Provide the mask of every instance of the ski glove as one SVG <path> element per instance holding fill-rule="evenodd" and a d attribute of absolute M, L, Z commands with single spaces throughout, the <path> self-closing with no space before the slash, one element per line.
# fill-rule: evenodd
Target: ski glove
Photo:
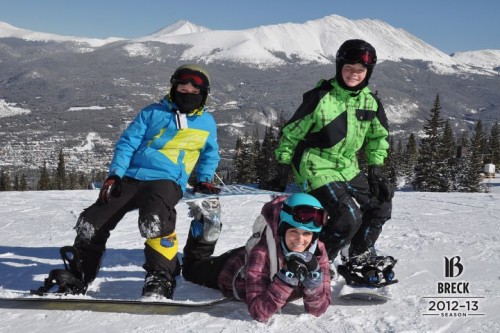
<path fill-rule="evenodd" d="M 270 185 L 268 189 L 274 191 L 280 192 L 284 192 L 286 189 L 288 181 L 288 176 L 292 166 L 283 164 L 278 164 L 276 171 L 276 175 L 274 179 L 271 180 Z"/>
<path fill-rule="evenodd" d="M 100 191 L 98 200 L 101 204 L 105 204 L 109 201 L 111 196 L 115 197 L 119 197 L 121 195 L 122 189 L 122 182 L 120 177 L 116 175 L 112 175 L 107 178 L 102 187 Z"/>
<path fill-rule="evenodd" d="M 369 166 L 368 171 L 368 180 L 370 191 L 379 201 L 384 202 L 390 202 L 394 195 L 394 190 L 389 180 L 382 175 L 382 171 L 380 167 L 376 166 Z"/>
<path fill-rule="evenodd" d="M 312 253 L 305 251 L 307 252 L 290 252 L 284 256 L 285 262 L 285 267 L 276 274 L 276 276 L 286 283 L 292 286 L 297 286 L 300 282 L 304 282 L 310 278 L 317 277 L 319 272 L 319 265 L 316 257 Z M 307 288 L 306 284 L 303 286 Z"/>
<path fill-rule="evenodd" d="M 220 193 L 221 189 L 221 188 L 215 186 L 213 183 L 209 182 L 198 182 L 193 188 L 193 193 L 200 192 L 198 193 L 207 194 L 216 194 Z"/>

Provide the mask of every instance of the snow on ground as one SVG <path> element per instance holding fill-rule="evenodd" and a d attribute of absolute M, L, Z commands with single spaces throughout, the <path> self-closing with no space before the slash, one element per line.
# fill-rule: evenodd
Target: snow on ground
<path fill-rule="evenodd" d="M 249 315 L 244 303 L 234 302 L 201 309 L 171 308 L 159 314 L 136 314 L 126 313 L 29 309 L 14 308 L 0 301 L 0 332 L 118 332 L 250 332 L 500 332 L 499 266 L 500 258 L 500 242 L 498 222 L 500 215 L 500 179 L 491 180 L 490 194 L 397 192 L 394 201 L 393 218 L 386 226 L 378 243 L 378 249 L 399 259 L 395 270 L 400 282 L 391 287 L 394 299 L 385 303 L 378 303 L 338 299 L 341 282 L 332 283 L 333 305 L 319 319 L 304 313 L 301 300 L 287 305 L 280 314 L 274 315 L 268 323 L 255 322 Z M 0 192 L 0 296 L 9 297 L 15 292 L 38 287 L 51 269 L 61 268 L 58 250 L 61 246 L 71 244 L 75 235 L 73 227 L 79 213 L 96 199 L 97 191 L 49 191 L 45 192 Z M 111 236 L 101 272 L 88 293 L 92 296 L 132 298 L 140 296 L 144 273 L 141 267 L 143 259 L 143 241 L 137 228 L 137 212 L 132 212 L 127 215 Z M 269 199 L 268 195 L 222 196 L 224 228 L 218 244 L 216 255 L 243 244 L 251 233 L 251 226 L 263 203 Z M 217 297 L 219 292 L 188 283 L 179 278 L 175 297 L 199 300 Z M 182 251 L 189 225 L 186 203 L 177 205 L 178 217 L 177 227 Z M 439 282 L 468 283 L 468 294 L 438 294 Z M 450 258 L 460 256 L 460 263 L 465 268 L 458 277 L 445 277 L 445 257 Z M 434 303 L 436 308 L 459 306 L 457 311 L 431 310 Z M 452 268 L 453 274 L 458 274 L 458 265 Z"/>

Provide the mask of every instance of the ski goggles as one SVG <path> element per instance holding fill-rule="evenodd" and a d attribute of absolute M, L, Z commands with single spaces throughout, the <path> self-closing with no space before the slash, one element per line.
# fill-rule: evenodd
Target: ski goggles
<path fill-rule="evenodd" d="M 366 67 L 373 66 L 377 63 L 377 57 L 372 51 L 365 49 L 349 49 L 337 55 L 337 58 L 344 60 L 347 63 L 355 64 L 356 63 L 360 63 Z"/>
<path fill-rule="evenodd" d="M 325 225 L 329 216 L 323 208 L 306 205 L 298 205 L 291 207 L 284 203 L 282 207 L 282 211 L 292 216 L 293 220 L 301 224 L 308 224 L 312 222 L 317 227 L 321 227 Z"/>
<path fill-rule="evenodd" d="M 207 90 L 209 89 L 209 85 L 208 80 L 202 73 L 190 71 L 185 71 L 187 72 L 181 72 L 177 74 L 171 78 L 171 83 L 174 84 L 186 84 L 190 83 L 196 88 L 202 90 Z"/>

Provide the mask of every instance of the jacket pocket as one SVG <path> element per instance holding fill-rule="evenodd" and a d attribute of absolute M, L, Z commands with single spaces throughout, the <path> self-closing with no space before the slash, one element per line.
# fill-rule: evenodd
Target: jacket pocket
<path fill-rule="evenodd" d="M 371 121 L 375 118 L 376 114 L 376 112 L 372 110 L 356 109 L 356 118 L 360 121 Z"/>

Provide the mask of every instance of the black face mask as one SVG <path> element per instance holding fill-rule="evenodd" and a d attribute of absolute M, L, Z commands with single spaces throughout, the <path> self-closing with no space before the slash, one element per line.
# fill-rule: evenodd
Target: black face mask
<path fill-rule="evenodd" d="M 189 113 L 196 109 L 200 108 L 201 107 L 204 96 L 201 94 L 197 94 L 183 93 L 176 91 L 174 101 L 178 108 L 181 113 Z"/>

